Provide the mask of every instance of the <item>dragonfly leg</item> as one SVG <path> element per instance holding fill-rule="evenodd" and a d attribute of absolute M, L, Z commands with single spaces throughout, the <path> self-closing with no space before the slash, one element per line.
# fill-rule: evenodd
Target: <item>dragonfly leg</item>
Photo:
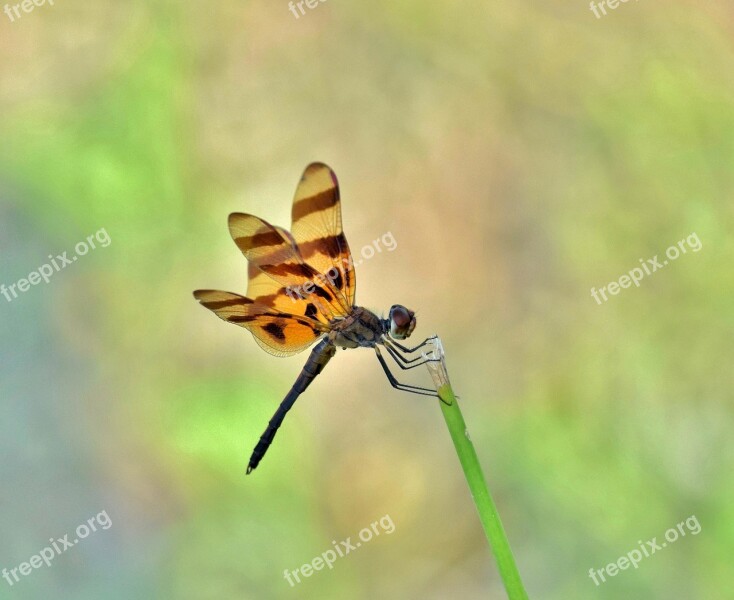
<path fill-rule="evenodd" d="M 430 359 L 420 356 L 412 359 L 408 359 L 402 356 L 399 352 L 392 348 L 391 344 L 385 340 L 384 344 L 389 354 L 392 356 L 396 363 L 401 369 L 406 370 L 421 366 L 431 362 L 439 362 L 441 359 Z M 422 361 L 415 364 L 410 363 L 416 363 L 416 361 Z"/>
<path fill-rule="evenodd" d="M 375 351 L 378 359 L 391 385 L 396 389 L 426 396 L 439 397 L 436 391 L 429 388 L 424 388 L 398 382 L 397 380 L 390 370 L 385 360 L 380 352 L 379 348 L 375 347 Z"/>
<path fill-rule="evenodd" d="M 396 341 L 392 339 L 390 341 L 397 347 L 404 352 L 408 353 L 412 353 L 428 344 L 433 340 L 438 338 L 437 334 L 427 338 L 417 346 L 413 348 L 408 348 L 400 344 Z"/>
<path fill-rule="evenodd" d="M 388 352 L 393 358 L 398 366 L 402 369 L 407 370 L 433 362 L 441 362 L 440 358 L 431 359 L 423 357 L 423 356 L 412 359 L 407 359 L 401 355 L 398 351 L 391 347 L 391 344 L 394 344 L 394 340 L 389 342 L 385 340 L 383 342 Z M 409 364 L 421 359 L 423 361 L 416 364 Z M 434 339 L 438 336 L 433 336 L 434 337 L 428 339 Z M 381 357 L 378 351 L 378 357 L 381 358 Z M 456 396 L 457 400 L 461 397 Z M 401 364 L 401 360 L 404 364 Z"/>

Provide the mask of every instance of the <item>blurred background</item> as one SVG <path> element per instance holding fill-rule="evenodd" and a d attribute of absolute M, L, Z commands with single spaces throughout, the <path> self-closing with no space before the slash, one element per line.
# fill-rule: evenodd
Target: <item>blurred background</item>
<path fill-rule="evenodd" d="M 296 18 L 285 0 L 208 2 L 55 0 L 23 13 L 0 13 L 0 283 L 9 286 L 103 228 L 111 240 L 11 300 L 0 296 L 0 568 L 13 568 L 103 510 L 112 523 L 11 586 L 0 578 L 0 598 L 123 599 L 385 599 L 504 598 L 504 592 L 436 401 L 392 390 L 370 351 L 341 352 L 296 404 L 258 471 L 244 477 L 251 449 L 308 356 L 282 359 L 263 353 L 247 331 L 221 322 L 192 299 L 192 289 L 214 288 L 246 293 L 246 263 L 226 231 L 230 211 L 250 212 L 288 228 L 293 191 L 305 165 L 314 160 L 327 162 L 340 177 L 345 231 L 354 253 L 389 232 L 397 244 L 358 267 L 357 303 L 380 312 L 399 302 L 419 311 L 415 340 L 437 332 L 444 340 L 449 371 L 531 599 L 730 599 L 734 542 L 733 338 L 734 9 L 729 1 L 628 2 L 597 19 L 586 1 L 457 2 L 328 0 Z M 702 528 L 597 587 L 588 575 L 693 515 Z M 282 573 L 297 568 L 388 514 L 396 527 L 292 588 Z M 590 294 L 695 232 L 703 245 L 600 305 Z M 431 383 L 422 368 L 413 381 Z"/>

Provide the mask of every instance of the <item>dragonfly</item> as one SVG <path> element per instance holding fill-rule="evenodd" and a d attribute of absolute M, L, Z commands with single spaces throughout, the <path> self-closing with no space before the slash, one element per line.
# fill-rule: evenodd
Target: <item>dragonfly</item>
<path fill-rule="evenodd" d="M 253 450 L 247 469 L 248 475 L 256 468 L 266 453 L 285 417 L 297 399 L 323 370 L 338 349 L 372 348 L 391 386 L 397 389 L 417 394 L 438 397 L 436 390 L 398 382 L 381 351 L 382 347 L 400 369 L 409 370 L 434 360 L 416 352 L 437 338 L 433 336 L 411 348 L 400 343 L 412 334 L 416 326 L 415 312 L 399 304 L 392 305 L 385 318 L 355 303 L 356 279 L 353 259 L 342 226 L 340 192 L 336 175 L 326 164 L 316 162 L 307 166 L 297 186 L 292 208 L 290 231 L 247 213 L 231 213 L 228 219 L 229 233 L 248 262 L 247 296 L 219 290 L 196 290 L 193 295 L 201 304 L 225 321 L 248 329 L 258 344 L 270 354 L 282 357 L 295 355 L 317 342 L 295 382 L 279 406 Z"/>

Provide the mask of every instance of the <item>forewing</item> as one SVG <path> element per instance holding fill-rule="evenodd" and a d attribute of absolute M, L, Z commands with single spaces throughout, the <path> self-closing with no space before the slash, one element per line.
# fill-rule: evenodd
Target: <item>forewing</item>
<path fill-rule="evenodd" d="M 327 326 L 332 317 L 324 313 L 331 308 L 323 300 L 319 303 L 319 296 L 304 293 L 297 287 L 292 286 L 284 287 L 251 263 L 248 267 L 248 296 L 254 298 L 257 303 L 279 312 L 283 312 L 314 319 Z"/>
<path fill-rule="evenodd" d="M 341 206 L 338 181 L 333 171 L 324 163 L 312 163 L 306 168 L 298 185 L 293 204 L 291 233 L 305 262 L 322 275 L 327 276 L 347 307 L 351 308 L 354 304 L 356 281 L 353 262 L 348 244 L 342 228 Z"/>
<path fill-rule="evenodd" d="M 319 321 L 300 315 L 291 314 L 260 304 L 252 299 L 228 292 L 213 290 L 196 290 L 193 295 L 199 302 L 222 319 L 248 329 L 262 348 L 275 356 L 289 356 L 301 352 L 327 331 L 328 327 Z"/>
<path fill-rule="evenodd" d="M 313 305 L 323 318 L 321 320 L 326 323 L 335 317 L 347 316 L 350 308 L 345 302 L 339 291 L 313 267 L 304 261 L 292 235 L 281 228 L 275 227 L 255 216 L 241 213 L 232 213 L 229 218 L 229 229 L 233 239 L 249 262 L 248 277 L 248 296 L 253 297 L 256 302 L 283 309 L 286 302 L 298 304 L 285 312 L 305 315 L 309 304 Z"/>

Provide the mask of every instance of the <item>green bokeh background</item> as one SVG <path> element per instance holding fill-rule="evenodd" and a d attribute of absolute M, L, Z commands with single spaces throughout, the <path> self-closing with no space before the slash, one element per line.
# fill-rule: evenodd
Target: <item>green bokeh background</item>
<path fill-rule="evenodd" d="M 503 598 L 502 588 L 436 402 L 393 391 L 370 352 L 340 352 L 289 415 L 264 463 L 251 477 L 243 476 L 251 448 L 306 359 L 269 357 L 242 329 L 225 325 L 196 304 L 193 288 L 246 289 L 246 265 L 225 229 L 229 211 L 250 212 L 287 227 L 294 186 L 306 164 L 316 159 L 332 165 L 341 180 L 345 230 L 354 253 L 389 231 L 398 243 L 358 267 L 357 302 L 381 312 L 397 301 L 419 311 L 416 337 L 441 334 L 453 382 L 532 599 L 732 599 L 734 496 L 732 428 L 734 105 L 734 9 L 729 1 L 629 2 L 597 20 L 584 1 L 509 2 L 327 1 L 296 20 L 284 0 L 200 2 L 55 0 L 12 22 L 0 13 L 0 283 L 9 285 L 103 227 L 113 240 L 9 303 L 0 296 L 0 567 L 14 567 L 103 509 L 114 522 L 12 587 L 0 579 L 0 598 L 123 599 L 385 599 Z M 597 588 L 587 575 L 693 514 L 702 528 Z M 282 576 L 388 513 L 396 527 L 292 589 Z M 589 294 L 694 232 L 703 245 L 600 306 Z"/>

